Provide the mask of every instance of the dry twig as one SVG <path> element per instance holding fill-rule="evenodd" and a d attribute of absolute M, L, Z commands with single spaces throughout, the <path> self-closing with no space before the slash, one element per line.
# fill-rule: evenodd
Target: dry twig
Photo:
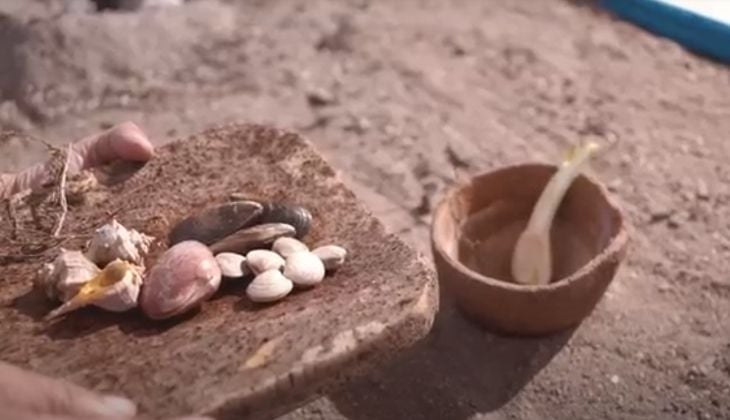
<path fill-rule="evenodd" d="M 58 185 L 58 192 L 61 209 L 61 213 L 58 220 L 55 228 L 53 232 L 53 237 L 58 237 L 62 228 L 68 212 L 68 205 L 66 195 L 66 184 L 69 162 L 71 154 L 71 145 L 69 145 L 66 152 L 65 161 L 61 171 L 60 178 Z"/>
<path fill-rule="evenodd" d="M 59 216 L 51 233 L 53 237 L 58 237 L 66 218 L 68 210 L 68 201 L 66 196 L 67 180 L 71 153 L 71 145 L 65 150 L 51 144 L 45 140 L 31 136 L 31 135 L 10 130 L 0 131 L 0 142 L 13 137 L 18 137 L 30 141 L 43 144 L 50 153 L 50 157 L 44 164 L 45 179 L 37 188 L 18 192 L 10 197 L 6 198 L 3 203 L 9 220 L 12 224 L 12 236 L 15 240 L 21 227 L 18 212 L 20 206 L 25 205 L 29 207 L 31 217 L 37 228 L 43 230 L 38 212 L 40 205 L 58 195 L 58 203 L 61 207 Z"/>

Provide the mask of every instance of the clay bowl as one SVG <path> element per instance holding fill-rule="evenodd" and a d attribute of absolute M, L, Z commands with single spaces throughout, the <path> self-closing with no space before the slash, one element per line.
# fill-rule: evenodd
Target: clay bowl
<path fill-rule="evenodd" d="M 551 165 L 524 164 L 505 167 L 478 175 L 451 190 L 436 208 L 432 224 L 431 243 L 440 284 L 445 291 L 453 296 L 459 308 L 482 325 L 503 334 L 532 336 L 554 333 L 576 326 L 593 310 L 613 278 L 625 255 L 629 235 L 621 210 L 611 199 L 600 184 L 584 175 L 577 177 L 567 192 L 556 214 L 551 234 L 554 274 L 549 285 L 527 286 L 513 282 L 510 269 L 511 255 L 518 237 L 526 225 L 533 207 L 544 187 L 557 168 Z"/>

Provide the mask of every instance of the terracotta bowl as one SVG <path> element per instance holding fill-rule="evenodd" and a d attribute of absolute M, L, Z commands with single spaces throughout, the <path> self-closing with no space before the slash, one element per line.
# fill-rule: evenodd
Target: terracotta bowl
<path fill-rule="evenodd" d="M 527 286 L 514 283 L 510 269 L 511 255 L 518 237 L 526 225 L 533 207 L 544 187 L 557 168 L 553 165 L 525 164 L 505 167 L 476 176 L 464 184 L 452 189 L 436 208 L 432 224 L 431 242 L 441 287 L 455 298 L 457 305 L 468 315 L 490 329 L 508 335 L 540 335 L 554 333 L 576 326 L 591 312 L 612 280 L 625 255 L 629 236 L 621 210 L 600 184 L 583 175 L 576 178 L 567 192 L 557 212 L 551 234 L 553 253 L 553 277 L 549 285 Z"/>

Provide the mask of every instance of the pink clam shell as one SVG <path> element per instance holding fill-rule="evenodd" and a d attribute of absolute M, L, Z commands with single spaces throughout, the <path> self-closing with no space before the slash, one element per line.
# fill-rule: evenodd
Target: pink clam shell
<path fill-rule="evenodd" d="M 222 274 L 213 254 L 207 246 L 200 242 L 190 240 L 179 243 L 171 247 L 165 252 L 148 272 L 144 280 L 140 294 L 139 306 L 146 316 L 152 319 L 164 319 L 176 316 L 195 308 L 214 294 L 220 285 Z"/>

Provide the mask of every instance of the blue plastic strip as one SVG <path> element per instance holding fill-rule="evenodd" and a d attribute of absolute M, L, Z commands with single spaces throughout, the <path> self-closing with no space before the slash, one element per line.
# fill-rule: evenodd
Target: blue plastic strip
<path fill-rule="evenodd" d="M 699 54 L 708 56 L 726 63 L 730 63 L 730 26 L 720 21 L 665 2 L 654 0 L 600 0 L 601 5 L 623 19 L 630 21 L 652 32 L 670 39 Z"/>

